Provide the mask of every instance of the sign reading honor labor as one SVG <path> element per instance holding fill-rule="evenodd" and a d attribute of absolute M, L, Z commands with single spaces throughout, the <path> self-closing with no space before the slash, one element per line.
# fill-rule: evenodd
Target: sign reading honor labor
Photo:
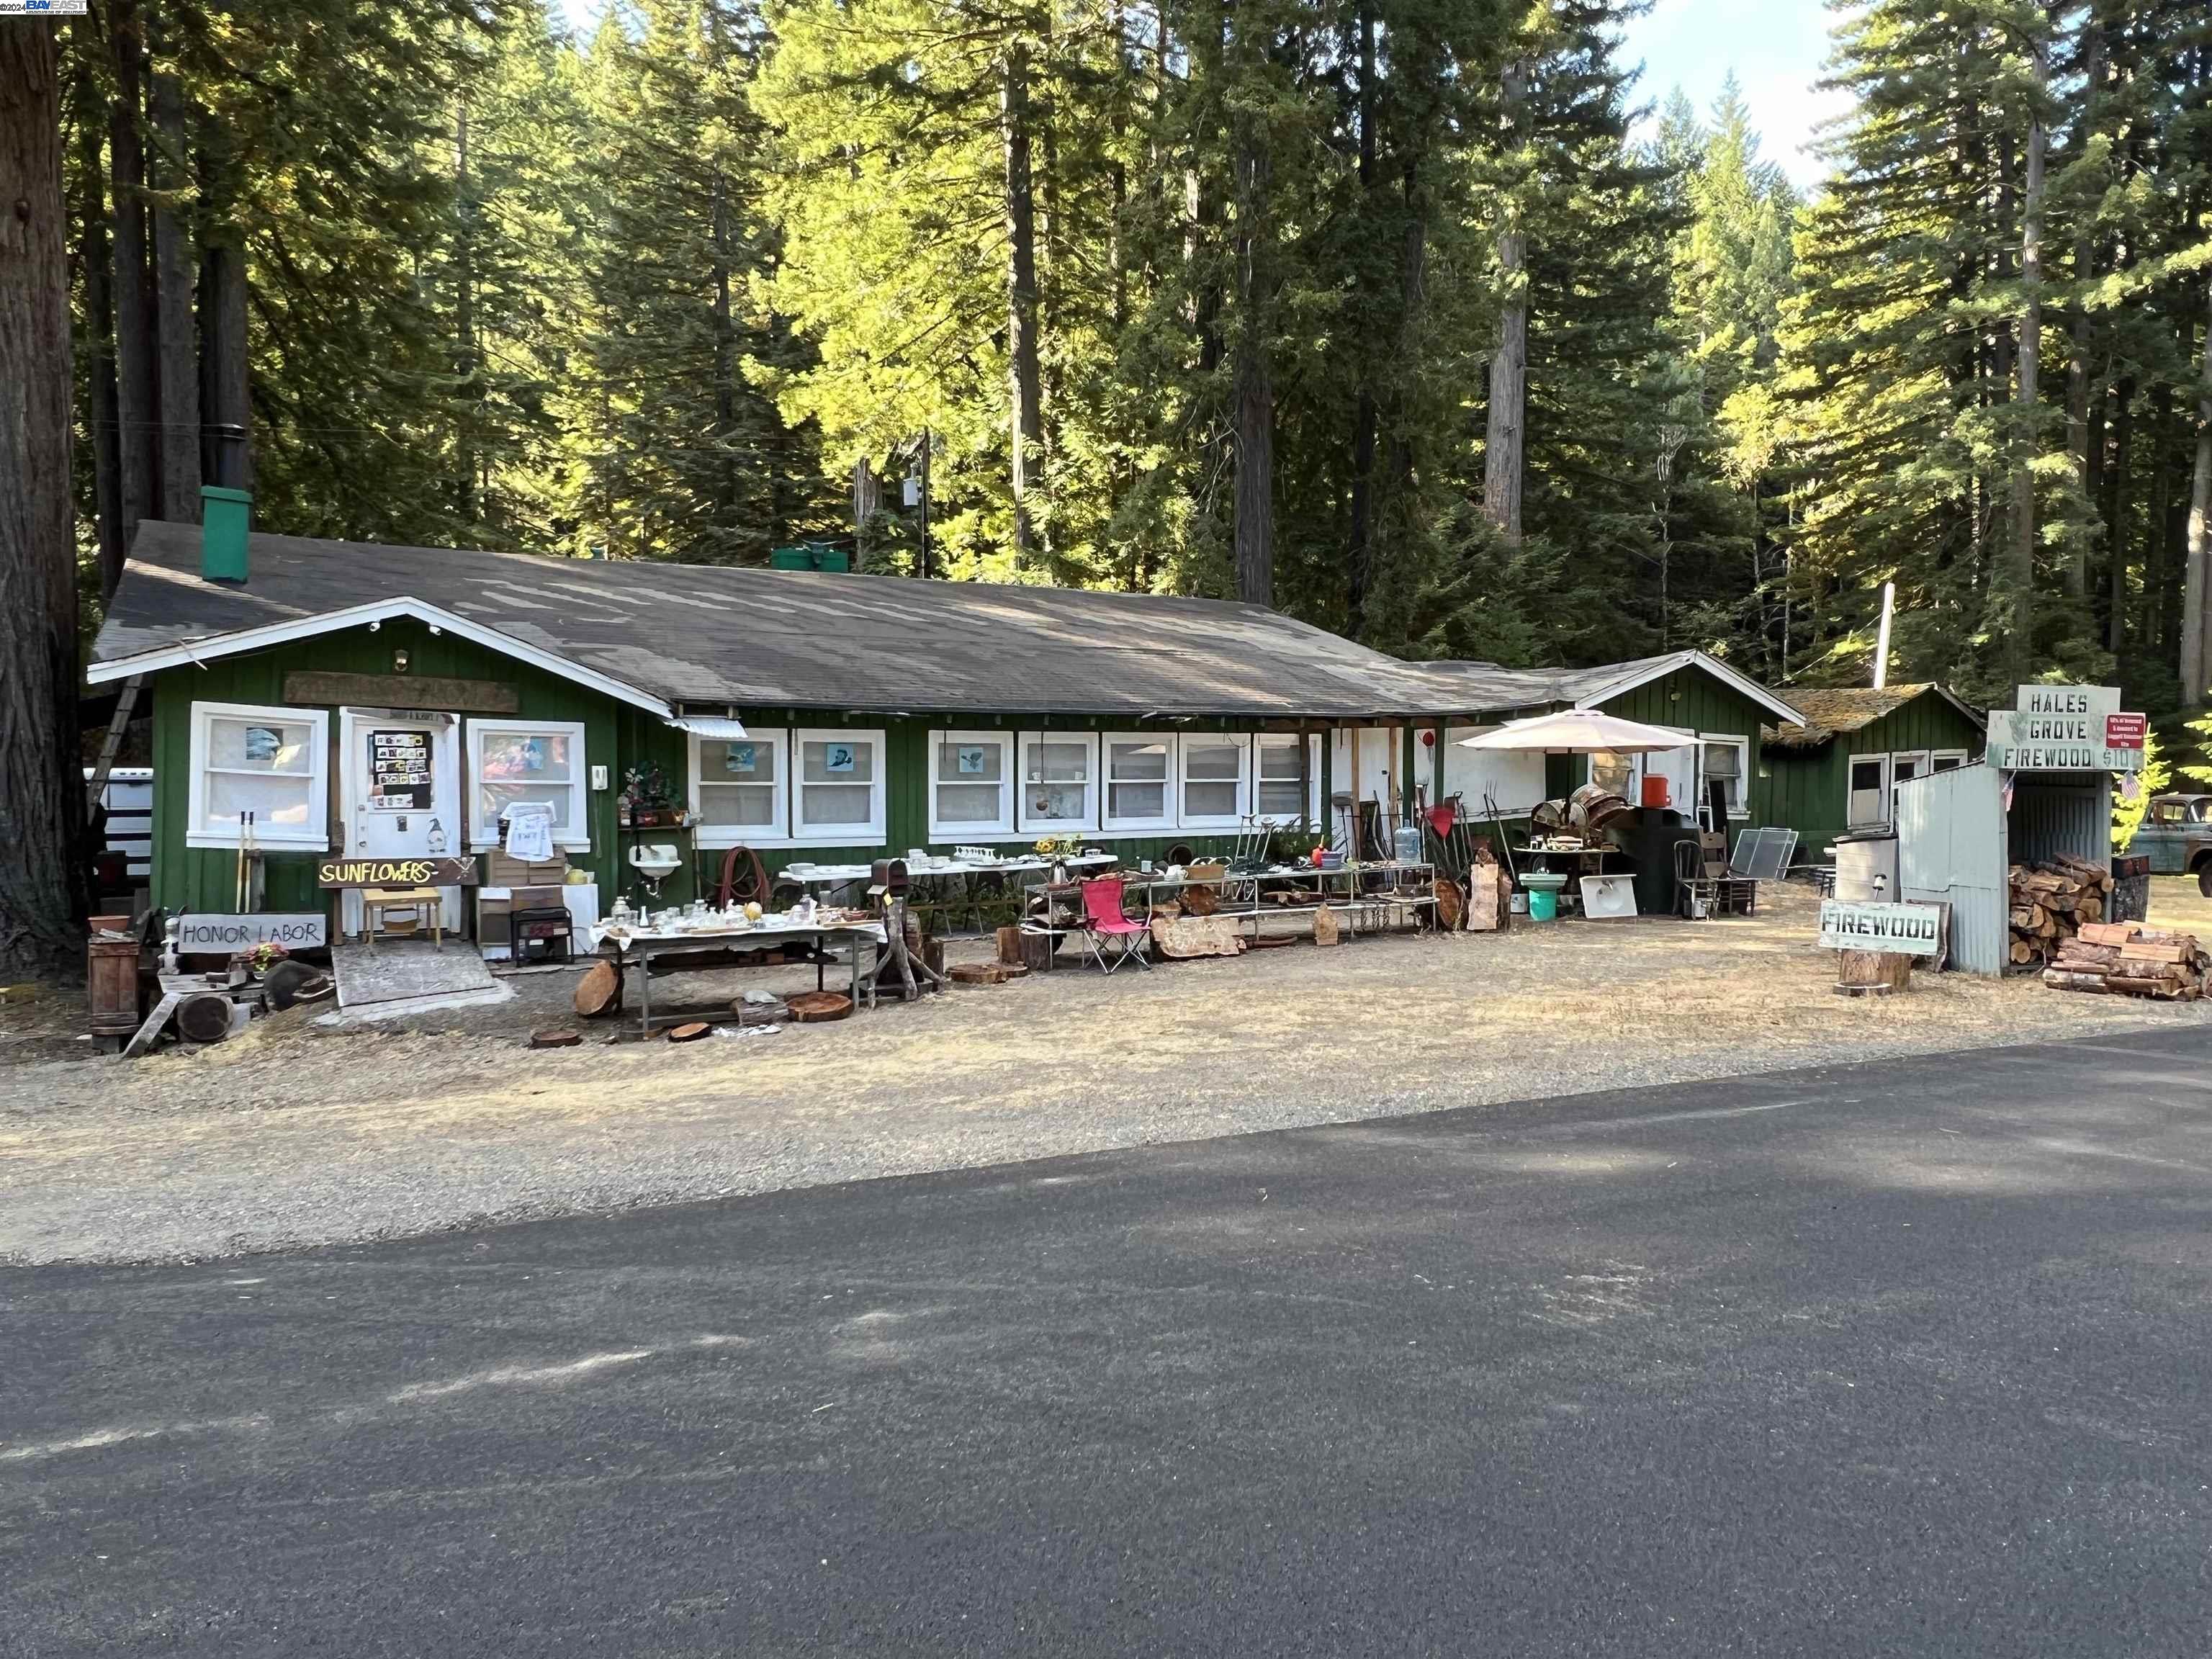
<path fill-rule="evenodd" d="M 317 863 L 318 886 L 325 890 L 365 888 L 476 885 L 479 879 L 474 858 L 431 857 L 405 857 L 387 859 L 327 858 Z"/>
<path fill-rule="evenodd" d="M 176 945 L 179 954 L 211 954 L 248 951 L 267 943 L 289 950 L 319 948 L 327 944 L 327 918 L 321 914 L 184 915 L 177 918 Z"/>
<path fill-rule="evenodd" d="M 1822 948 L 1887 954 L 1936 957 L 1942 951 L 1942 910 L 1936 906 L 1905 903 L 1859 903 L 1831 899 L 1822 902 L 1819 944 Z"/>
<path fill-rule="evenodd" d="M 1992 710 L 1988 718 L 1986 762 L 2005 771 L 2079 771 L 2140 772 L 2143 764 L 2142 734 L 2148 725 L 2142 714 L 2120 711 L 2117 687 L 2027 685 L 2020 688 L 2016 710 Z"/>

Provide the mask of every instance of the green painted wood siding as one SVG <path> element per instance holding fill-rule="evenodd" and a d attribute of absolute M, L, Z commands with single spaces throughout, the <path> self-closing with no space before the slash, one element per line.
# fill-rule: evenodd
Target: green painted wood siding
<path fill-rule="evenodd" d="M 501 682 L 517 689 L 520 719 L 583 723 L 587 764 L 609 764 L 617 758 L 615 700 L 452 635 L 433 635 L 421 623 L 396 619 L 373 633 L 365 628 L 283 644 L 258 653 L 210 659 L 205 666 L 167 671 L 154 681 L 155 845 L 150 875 L 153 903 L 172 910 L 228 911 L 234 902 L 236 856 L 231 849 L 195 848 L 186 846 L 192 705 L 196 701 L 283 706 L 285 675 L 299 670 L 386 675 L 394 672 L 395 651 L 408 651 L 410 676 L 446 676 Z M 321 909 L 324 902 L 313 878 L 316 854 L 272 852 L 265 856 L 264 906 L 270 909 Z M 603 875 L 617 825 L 614 792 L 588 793 L 589 852 L 571 854 L 571 863 Z M 331 741 L 338 737 L 334 707 Z"/>
<path fill-rule="evenodd" d="M 1753 794 L 1755 814 L 1761 823 L 1796 829 L 1799 833 L 1798 862 L 1826 863 L 1828 846 L 1849 830 L 1849 766 L 1856 757 L 1921 751 L 1964 751 L 1968 763 L 1979 760 L 1984 743 L 1982 728 L 1940 693 L 1929 690 L 1865 726 L 1811 750 L 1770 749 L 1759 789 Z"/>

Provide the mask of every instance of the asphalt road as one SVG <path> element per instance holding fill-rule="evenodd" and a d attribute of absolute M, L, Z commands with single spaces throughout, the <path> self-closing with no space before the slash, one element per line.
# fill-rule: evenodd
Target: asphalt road
<path fill-rule="evenodd" d="M 963 1654 L 2192 1655 L 2212 1648 L 2212 1034 L 2178 1033 L 1426 1115 L 194 1268 L 27 1270 L 0 1273 L 0 1651 L 9 1655 Z"/>

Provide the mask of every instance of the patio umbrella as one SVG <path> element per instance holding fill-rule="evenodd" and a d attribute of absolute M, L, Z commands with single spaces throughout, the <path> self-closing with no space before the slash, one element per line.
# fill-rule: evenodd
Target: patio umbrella
<path fill-rule="evenodd" d="M 1510 722 L 1496 729 L 1460 740 L 1460 746 L 1483 750 L 1570 754 L 1613 753 L 1620 754 L 1655 753 L 1680 749 L 1696 740 L 1686 735 L 1592 711 L 1571 709 Z"/>

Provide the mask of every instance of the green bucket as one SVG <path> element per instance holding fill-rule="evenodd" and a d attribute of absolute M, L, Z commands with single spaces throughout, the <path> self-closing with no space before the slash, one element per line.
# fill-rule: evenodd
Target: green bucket
<path fill-rule="evenodd" d="M 1567 877 L 1555 872 L 1532 872 L 1522 877 L 1522 884 L 1527 892 L 1528 917 L 1532 922 L 1557 921 L 1559 914 L 1559 894 L 1566 884 Z"/>

